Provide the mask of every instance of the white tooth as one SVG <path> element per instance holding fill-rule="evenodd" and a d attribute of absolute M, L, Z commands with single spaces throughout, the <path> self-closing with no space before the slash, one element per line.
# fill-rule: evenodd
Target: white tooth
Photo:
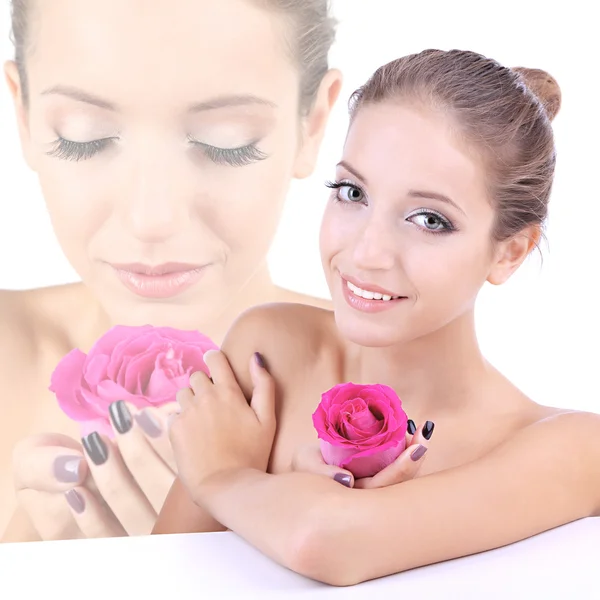
<path fill-rule="evenodd" d="M 352 291 L 354 292 L 357 289 L 355 285 L 350 282 L 347 282 L 348 288 Z"/>
<path fill-rule="evenodd" d="M 382 298 L 384 301 L 390 301 L 392 298 L 392 296 L 388 295 L 383 295 Z"/>
<path fill-rule="evenodd" d="M 363 298 L 371 300 L 375 299 L 374 298 L 374 293 L 372 292 L 367 291 L 363 290 L 362 293 Z"/>
<path fill-rule="evenodd" d="M 382 300 L 383 296 L 382 294 L 378 293 L 373 293 L 373 298 L 376 300 Z"/>

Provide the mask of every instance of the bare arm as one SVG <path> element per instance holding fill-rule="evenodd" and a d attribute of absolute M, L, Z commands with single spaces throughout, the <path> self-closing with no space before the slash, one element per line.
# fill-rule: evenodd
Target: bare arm
<path fill-rule="evenodd" d="M 528 427 L 481 459 L 462 466 L 385 488 L 365 490 L 347 489 L 325 477 L 299 473 L 271 475 L 249 469 L 217 475 L 195 494 L 195 501 L 222 523 L 278 562 L 304 575 L 334 585 L 348 585 L 426 565 L 504 546 L 569 522 L 598 514 L 600 507 L 600 479 L 596 466 L 600 460 L 600 416 L 581 413 L 570 413 L 551 418 Z"/>
<path fill-rule="evenodd" d="M 226 529 L 205 510 L 196 504 L 188 491 L 182 484 L 180 479 L 176 478 L 162 508 L 152 533 L 158 534 L 188 533 L 225 531 Z M 246 351 L 259 339 L 259 329 L 262 324 L 259 308 L 257 318 L 255 309 L 241 315 L 234 323 L 225 337 L 221 349 L 228 357 L 239 383 L 247 398 L 251 397 L 252 385 L 247 370 L 247 357 L 252 353 Z"/>

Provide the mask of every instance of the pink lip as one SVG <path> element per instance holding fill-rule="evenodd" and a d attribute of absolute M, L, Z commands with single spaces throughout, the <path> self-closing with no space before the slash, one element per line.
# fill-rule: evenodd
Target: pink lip
<path fill-rule="evenodd" d="M 348 305 L 356 310 L 367 313 L 378 313 L 395 308 L 400 303 L 407 299 L 406 297 L 399 297 L 388 301 L 378 300 L 370 300 L 357 296 L 348 288 L 347 283 L 349 281 L 355 285 L 363 289 L 387 295 L 393 296 L 395 295 L 377 286 L 372 286 L 365 284 L 362 285 L 354 279 L 346 279 L 343 275 L 340 280 L 342 289 L 342 294 Z"/>
<path fill-rule="evenodd" d="M 207 265 L 202 266 L 183 263 L 166 263 L 154 266 L 137 263 L 130 264 L 110 264 L 121 282 L 131 291 L 139 296 L 147 298 L 168 298 L 176 296 L 196 283 L 202 276 Z"/>

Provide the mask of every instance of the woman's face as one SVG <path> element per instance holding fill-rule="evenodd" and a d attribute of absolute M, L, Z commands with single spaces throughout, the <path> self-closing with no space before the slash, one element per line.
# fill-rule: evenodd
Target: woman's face
<path fill-rule="evenodd" d="M 179 321 L 216 318 L 264 264 L 291 178 L 310 173 L 318 144 L 306 143 L 307 121 L 299 120 L 299 73 L 286 51 L 284 22 L 246 0 L 134 0 L 55 0 L 34 3 L 30 32 L 33 44 L 27 60 L 30 106 L 20 111 L 21 133 L 27 162 L 37 172 L 56 234 L 69 261 L 115 320 L 122 323 L 172 322 L 174 304 Z M 310 134 L 317 139 L 323 128 L 313 127 Z"/>
<path fill-rule="evenodd" d="M 479 289 L 490 276 L 497 282 L 515 266 L 501 258 L 503 250 L 490 242 L 495 213 L 487 195 L 483 168 L 457 139 L 441 117 L 395 104 L 385 103 L 361 107 L 351 126 L 335 182 L 340 187 L 334 190 L 324 216 L 321 232 L 321 253 L 335 308 L 336 322 L 346 338 L 365 346 L 386 346 L 415 339 L 437 330 L 472 309 Z"/>

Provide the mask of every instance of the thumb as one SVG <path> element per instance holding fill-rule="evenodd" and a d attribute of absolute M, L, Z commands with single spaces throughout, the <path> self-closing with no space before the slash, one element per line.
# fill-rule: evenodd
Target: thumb
<path fill-rule="evenodd" d="M 250 404 L 260 422 L 265 424 L 270 423 L 275 424 L 275 384 L 273 379 L 266 367 L 265 361 L 260 353 L 255 352 L 251 359 L 250 370 L 253 386 L 253 390 L 252 399 Z"/>
<path fill-rule="evenodd" d="M 293 460 L 293 470 L 303 472 L 326 476 L 345 486 L 350 488 L 354 486 L 354 477 L 351 472 L 334 465 L 327 464 L 324 460 L 319 447 L 315 445 L 301 447 L 296 453 Z"/>

